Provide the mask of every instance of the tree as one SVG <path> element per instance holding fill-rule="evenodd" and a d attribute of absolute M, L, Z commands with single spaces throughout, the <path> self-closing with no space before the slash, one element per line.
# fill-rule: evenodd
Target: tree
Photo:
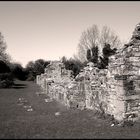
<path fill-rule="evenodd" d="M 10 57 L 6 52 L 6 50 L 7 46 L 5 40 L 4 42 L 4 38 L 1 32 L 0 33 L 0 88 L 6 88 L 12 86 L 14 82 L 13 83 L 13 78 L 10 67 L 11 64 L 10 61 L 11 58 Z"/>
<path fill-rule="evenodd" d="M 98 62 L 98 46 L 94 47 L 94 45 L 91 49 L 92 55 L 91 62 L 95 63 L 96 65 Z"/>
<path fill-rule="evenodd" d="M 4 42 L 4 38 L 1 32 L 0 33 L 0 60 L 1 60 L 5 62 L 9 62 L 10 61 L 10 57 L 6 52 L 7 46 L 5 40 Z"/>
<path fill-rule="evenodd" d="M 46 61 L 42 59 L 39 59 L 35 61 L 34 64 L 34 70 L 36 75 L 41 75 L 39 74 L 44 73 L 44 70 L 46 66 L 51 62 L 47 61 Z"/>
<path fill-rule="evenodd" d="M 64 56 L 63 56 L 61 60 L 62 62 L 63 63 L 64 63 L 66 69 L 68 70 L 72 70 L 74 78 L 75 77 L 77 76 L 75 75 L 78 75 L 80 71 L 83 67 L 84 65 L 79 61 L 72 58 L 68 59 Z"/>
<path fill-rule="evenodd" d="M 91 61 L 91 56 L 92 58 L 91 54 L 91 50 L 89 48 L 87 51 L 87 60 L 90 61 Z"/>
<path fill-rule="evenodd" d="M 105 26 L 102 29 L 100 33 L 99 30 L 97 26 L 98 25 L 94 25 L 88 28 L 86 29 L 88 30 L 83 31 L 81 36 L 80 39 L 78 46 L 78 50 L 77 55 L 81 62 L 85 62 L 88 61 L 87 54 L 88 53 L 89 55 L 89 51 L 90 49 L 93 53 L 92 49 L 96 48 L 95 51 L 96 49 L 96 53 L 96 54 L 93 54 L 97 56 L 97 52 L 98 52 L 98 54 L 102 56 L 103 55 L 102 53 L 102 49 L 104 46 L 104 44 L 110 44 L 111 48 L 111 49 L 116 48 L 122 47 L 121 46 L 121 42 L 119 38 L 109 27 Z M 95 59 L 94 57 L 94 61 L 96 61 Z M 95 47 L 99 46 L 98 47 L 98 48 Z"/>
<path fill-rule="evenodd" d="M 98 68 L 103 69 L 107 68 L 109 62 L 109 58 L 110 56 L 115 54 L 117 50 L 116 48 L 112 49 L 111 48 L 110 44 L 105 43 L 104 46 L 103 51 L 102 49 L 103 56 L 100 56 L 100 62 L 98 64 Z"/>
<path fill-rule="evenodd" d="M 0 73 L 9 73 L 10 72 L 10 68 L 4 61 L 0 60 Z"/>
<path fill-rule="evenodd" d="M 103 26 L 100 38 L 100 43 L 103 47 L 105 44 L 109 44 L 111 49 L 113 48 L 117 48 L 121 47 L 121 42 L 119 38 L 109 27 L 105 26 Z"/>
<path fill-rule="evenodd" d="M 35 76 L 42 74 L 40 73 L 44 73 L 44 70 L 46 66 L 50 63 L 50 61 L 46 61 L 42 59 L 37 59 L 35 62 L 31 61 L 30 60 L 26 66 L 26 70 L 28 73 L 28 80 L 33 80 L 37 77 Z"/>
<path fill-rule="evenodd" d="M 117 49 L 116 48 L 112 49 L 111 50 L 111 45 L 106 43 L 105 43 L 104 47 L 102 51 L 103 51 L 103 55 L 104 57 L 108 57 L 115 54 Z"/>
<path fill-rule="evenodd" d="M 26 69 L 29 71 L 33 71 L 34 67 L 34 62 L 33 61 L 29 61 L 26 66 Z"/>
<path fill-rule="evenodd" d="M 88 30 L 83 31 L 81 36 L 80 41 L 78 45 L 78 56 L 81 61 L 82 62 L 83 62 L 87 61 L 86 57 L 86 53 L 88 49 L 90 49 L 94 46 L 95 46 L 98 41 L 99 35 L 99 31 L 97 25 L 94 25 L 88 28 L 86 29 Z"/>
<path fill-rule="evenodd" d="M 15 79 L 22 80 L 26 80 L 27 76 L 26 68 L 25 70 L 20 63 L 11 63 L 11 66 L 10 66 L 12 74 Z"/>
<path fill-rule="evenodd" d="M 36 74 L 37 75 L 41 75 L 39 74 L 44 73 L 44 67 L 45 69 L 44 65 L 45 61 L 43 59 L 39 59 L 35 61 L 34 66 L 34 70 Z"/>
<path fill-rule="evenodd" d="M 98 63 L 98 46 L 94 47 L 94 45 L 92 48 L 87 50 L 87 58 L 88 62 L 93 62 L 96 66 Z"/>

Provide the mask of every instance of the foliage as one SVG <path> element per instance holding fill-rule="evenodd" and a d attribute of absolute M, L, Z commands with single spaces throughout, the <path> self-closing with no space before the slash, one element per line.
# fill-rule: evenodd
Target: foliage
<path fill-rule="evenodd" d="M 110 56 L 115 54 L 117 49 L 116 48 L 112 49 L 111 50 L 110 44 L 105 43 L 104 47 L 102 51 L 103 55 L 103 57 L 99 56 L 98 55 L 98 46 L 92 48 L 87 50 L 87 59 L 89 62 L 93 62 L 98 68 L 103 69 L 107 68 L 109 62 L 109 58 Z M 99 58 L 99 62 L 98 60 Z"/>
<path fill-rule="evenodd" d="M 6 52 L 6 50 L 7 46 L 5 40 L 4 42 L 4 38 L 1 32 L 0 33 L 0 88 L 5 88 L 9 87 L 13 85 L 13 78 L 10 67 L 10 57 Z"/>
<path fill-rule="evenodd" d="M 110 56 L 115 54 L 117 50 L 116 48 L 112 49 L 111 50 L 110 44 L 105 43 L 104 47 L 102 51 L 103 53 L 103 57 L 100 56 L 100 63 L 98 63 L 98 68 L 103 69 L 107 68 L 109 62 L 109 58 Z"/>
<path fill-rule="evenodd" d="M 22 80 L 26 80 L 27 76 L 27 72 L 26 69 L 24 69 L 20 63 L 11 63 L 10 66 L 11 72 L 14 78 L 15 79 Z"/>
<path fill-rule="evenodd" d="M 96 46 L 97 47 L 93 47 L 91 48 L 92 54 L 91 62 L 95 63 L 96 65 L 98 62 L 98 47 Z"/>
<path fill-rule="evenodd" d="M 64 56 L 62 57 L 62 61 L 64 64 L 66 69 L 68 70 L 72 70 L 74 78 L 75 76 L 76 78 L 76 74 L 77 76 L 81 70 L 84 66 L 81 62 L 72 58 L 68 59 Z"/>
<path fill-rule="evenodd" d="M 30 61 L 24 69 L 20 63 L 6 63 L 2 61 L 0 61 L 0 73 L 4 74 L 6 72 L 12 73 L 11 74 L 13 78 L 14 79 L 23 80 L 27 80 L 32 81 L 36 79 L 36 75 L 38 75 L 42 73 L 44 73 L 44 68 L 51 62 L 47 61 L 46 61 L 42 59 L 37 59 L 39 60 L 34 61 L 36 62 Z M 5 82 L 4 83 L 5 85 Z"/>
<path fill-rule="evenodd" d="M 102 51 L 103 51 L 103 55 L 104 57 L 108 57 L 115 54 L 117 49 L 116 48 L 112 49 L 111 50 L 111 45 L 106 43 L 105 43 L 104 47 Z"/>
<path fill-rule="evenodd" d="M 39 59 L 35 61 L 34 66 L 34 70 L 36 75 L 41 75 L 39 74 L 44 73 L 44 69 L 49 63 L 49 62 L 42 59 Z"/>
<path fill-rule="evenodd" d="M 10 87 L 14 84 L 13 77 L 12 73 L 1 73 L 0 76 L 0 88 L 6 88 Z"/>
<path fill-rule="evenodd" d="M 87 60 L 90 61 L 91 61 L 92 56 L 91 55 L 91 50 L 89 48 L 87 51 Z"/>
<path fill-rule="evenodd" d="M 26 70 L 28 73 L 27 80 L 31 81 L 35 80 L 36 76 L 42 74 L 40 73 L 44 73 L 44 70 L 46 66 L 50 63 L 50 61 L 46 61 L 42 59 L 37 59 L 35 62 L 31 61 L 30 60 L 26 66 Z"/>
<path fill-rule="evenodd" d="M 0 73 L 5 73 L 10 72 L 10 68 L 7 63 L 1 60 L 0 61 Z"/>

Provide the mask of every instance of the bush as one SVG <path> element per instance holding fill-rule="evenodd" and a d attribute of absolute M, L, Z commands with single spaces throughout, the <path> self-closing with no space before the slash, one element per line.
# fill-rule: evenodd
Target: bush
<path fill-rule="evenodd" d="M 14 82 L 8 79 L 1 81 L 0 84 L 0 88 L 7 88 L 11 87 L 14 83 Z"/>
<path fill-rule="evenodd" d="M 14 84 L 13 77 L 11 73 L 2 73 L 4 74 L 0 74 L 0 88 L 6 88 L 10 87 Z"/>
<path fill-rule="evenodd" d="M 79 61 L 72 58 L 68 59 L 64 56 L 62 58 L 62 62 L 65 66 L 66 70 L 70 70 L 74 73 L 72 73 L 74 77 L 76 77 L 84 66 L 84 64 Z"/>

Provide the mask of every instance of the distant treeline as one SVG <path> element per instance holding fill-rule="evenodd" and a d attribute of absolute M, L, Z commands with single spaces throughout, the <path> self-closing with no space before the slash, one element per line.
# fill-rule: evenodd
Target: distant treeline
<path fill-rule="evenodd" d="M 39 60 L 34 61 L 36 62 L 30 61 L 25 68 L 23 67 L 22 66 L 20 63 L 11 63 L 9 62 L 7 63 L 1 60 L 0 61 L 0 73 L 2 74 L 7 73 L 11 73 L 14 79 L 25 80 L 35 80 L 36 76 L 37 75 L 38 75 L 44 72 L 44 68 L 50 63 L 50 61 L 46 61 L 42 59 L 37 59 Z"/>

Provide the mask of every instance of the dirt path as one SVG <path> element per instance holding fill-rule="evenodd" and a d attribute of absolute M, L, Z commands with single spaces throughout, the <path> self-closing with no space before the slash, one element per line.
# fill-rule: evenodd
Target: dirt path
<path fill-rule="evenodd" d="M 66 107 L 55 101 L 49 102 L 45 102 L 46 96 L 42 94 L 40 96 L 35 93 L 41 93 L 40 89 L 35 83 L 31 82 L 23 81 L 24 82 L 18 81 L 17 82 L 14 88 L 8 89 L 0 89 L 0 138 L 10 138 L 14 139 L 25 138 L 46 138 L 44 139 L 51 138 L 140 138 L 140 124 L 136 124 L 132 127 L 119 127 L 117 126 L 111 127 L 111 123 L 107 120 L 104 120 L 100 118 L 95 117 L 93 111 L 86 110 L 80 111 L 81 110 L 67 109 Z"/>

